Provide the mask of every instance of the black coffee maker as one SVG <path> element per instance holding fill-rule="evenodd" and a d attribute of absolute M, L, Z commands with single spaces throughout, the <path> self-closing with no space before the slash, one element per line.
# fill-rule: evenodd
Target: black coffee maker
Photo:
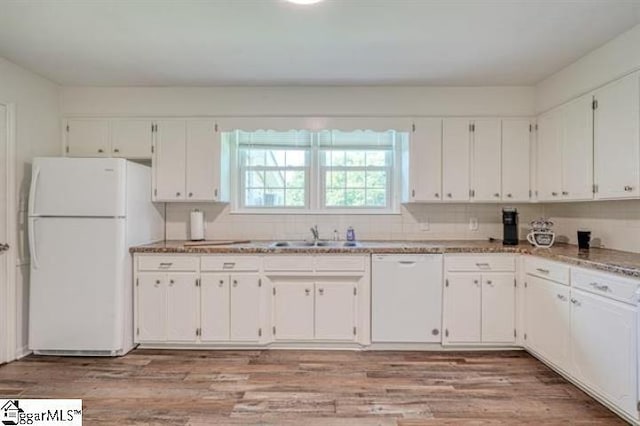
<path fill-rule="evenodd" d="M 519 241 L 518 234 L 518 213 L 516 208 L 502 208 L 503 230 L 503 245 L 518 245 Z"/>

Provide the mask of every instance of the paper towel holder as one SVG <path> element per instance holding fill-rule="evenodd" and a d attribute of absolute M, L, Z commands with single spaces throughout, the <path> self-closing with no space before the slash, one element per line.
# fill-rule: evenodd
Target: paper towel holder
<path fill-rule="evenodd" d="M 204 223 L 204 216 L 203 212 L 198 209 L 193 209 L 190 214 L 190 241 L 200 241 L 205 240 Z"/>

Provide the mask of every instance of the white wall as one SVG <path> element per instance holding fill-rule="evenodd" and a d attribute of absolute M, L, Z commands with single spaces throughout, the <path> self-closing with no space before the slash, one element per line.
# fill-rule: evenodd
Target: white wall
<path fill-rule="evenodd" d="M 17 166 L 16 174 L 17 190 L 16 202 L 18 222 L 18 242 L 17 286 L 16 302 L 18 317 L 16 356 L 20 356 L 27 346 L 28 286 L 28 251 L 26 241 L 26 203 L 30 178 L 31 158 L 41 155 L 58 155 L 60 147 L 58 87 L 51 82 L 0 57 L 0 102 L 16 104 L 16 134 L 17 144 L 16 148 Z"/>
<path fill-rule="evenodd" d="M 175 87 L 158 88 L 150 87 L 128 88 L 66 87 L 61 89 L 61 114 L 66 115 L 201 115 L 238 116 L 265 115 L 269 116 L 286 115 L 366 116 L 457 115 L 482 115 L 529 116 L 535 113 L 534 87 L 338 87 L 295 87 Z"/>
<path fill-rule="evenodd" d="M 545 79 L 536 86 L 536 111 L 542 112 L 592 90 L 610 81 L 625 75 L 640 68 L 640 24 L 639 24 L 563 69 Z"/>

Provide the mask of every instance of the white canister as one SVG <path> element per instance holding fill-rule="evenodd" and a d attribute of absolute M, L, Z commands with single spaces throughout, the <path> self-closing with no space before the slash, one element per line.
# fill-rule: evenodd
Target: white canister
<path fill-rule="evenodd" d="M 205 239 L 204 234 L 204 217 L 203 212 L 196 209 L 196 210 L 191 211 L 190 216 L 190 239 L 193 241 L 199 241 Z"/>

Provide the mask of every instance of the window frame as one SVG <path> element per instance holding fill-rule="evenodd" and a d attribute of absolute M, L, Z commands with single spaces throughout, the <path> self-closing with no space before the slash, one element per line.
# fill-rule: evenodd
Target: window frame
<path fill-rule="evenodd" d="M 401 138 L 397 138 L 391 151 L 391 166 L 377 166 L 370 168 L 362 165 L 362 170 L 387 170 L 386 207 L 359 206 L 349 207 L 338 206 L 334 207 L 325 205 L 325 179 L 321 162 L 322 151 L 327 148 L 320 147 L 319 141 L 319 132 L 332 129 L 321 128 L 310 130 L 312 134 L 312 141 L 310 147 L 300 149 L 307 151 L 307 167 L 275 167 L 276 170 L 306 170 L 305 181 L 305 205 L 297 207 L 273 206 L 246 206 L 246 170 L 251 168 L 241 165 L 240 150 L 236 141 L 229 146 L 231 171 L 230 175 L 231 201 L 230 214 L 268 215 L 275 214 L 311 215 L 315 214 L 368 215 L 396 215 L 401 214 L 401 194 L 403 186 L 402 180 L 404 163 L 403 158 L 403 151 L 407 149 L 411 136 L 411 132 L 407 130 L 386 129 L 393 130 L 399 134 L 407 133 L 404 147 Z M 368 129 L 379 133 L 387 130 L 373 129 Z M 371 150 L 371 147 L 363 147 L 362 151 Z M 354 170 L 346 165 L 345 170 Z"/>

